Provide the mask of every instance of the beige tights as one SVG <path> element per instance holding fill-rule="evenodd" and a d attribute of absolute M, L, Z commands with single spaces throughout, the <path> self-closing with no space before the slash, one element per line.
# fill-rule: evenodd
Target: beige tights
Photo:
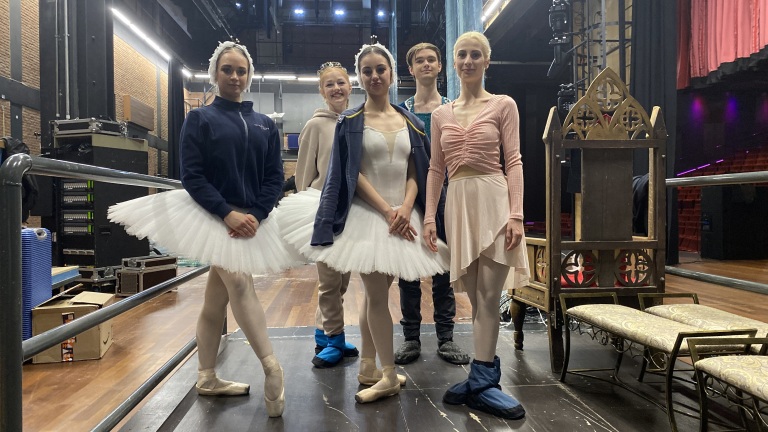
<path fill-rule="evenodd" d="M 487 362 L 493 362 L 495 356 L 500 324 L 500 318 L 498 309 L 500 294 L 511 267 L 496 262 L 480 254 L 478 259 L 472 262 L 467 269 L 467 273 L 462 277 L 472 308 L 473 330 L 473 338 L 475 353 L 475 359 Z"/>
<path fill-rule="evenodd" d="M 389 311 L 389 288 L 395 278 L 382 273 L 360 274 L 363 282 L 365 293 L 360 316 L 360 322 L 362 342 L 360 358 L 374 358 L 378 354 L 379 361 L 384 371 L 383 376 L 372 388 L 376 390 L 390 388 L 399 384 L 398 378 L 394 371 L 393 327 L 391 315 Z"/>
<path fill-rule="evenodd" d="M 273 354 L 272 345 L 268 338 L 265 315 L 254 288 L 252 275 L 243 273 L 233 273 L 216 266 L 211 266 L 206 287 L 204 302 L 197 324 L 197 333 L 199 370 L 207 375 L 208 386 L 218 387 L 224 385 L 231 385 L 231 383 L 215 378 L 216 382 L 210 383 L 210 372 L 214 369 L 226 313 L 227 304 L 230 304 L 236 321 L 265 369 L 264 360 Z M 277 399 L 282 392 L 282 375 L 271 377 L 266 370 L 267 376 L 265 383 L 265 396 L 271 400 Z M 279 369 L 279 364 L 271 364 L 269 369 Z"/>

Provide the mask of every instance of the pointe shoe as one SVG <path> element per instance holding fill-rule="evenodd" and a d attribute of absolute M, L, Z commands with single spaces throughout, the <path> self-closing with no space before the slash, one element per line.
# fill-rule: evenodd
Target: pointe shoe
<path fill-rule="evenodd" d="M 196 386 L 197 393 L 204 396 L 234 396 L 245 395 L 249 393 L 250 386 L 251 385 L 224 380 L 217 378 L 214 369 L 199 370 Z"/>
<path fill-rule="evenodd" d="M 383 372 L 375 367 L 375 360 L 371 358 L 362 358 L 361 360 L 360 371 L 358 375 L 358 380 L 361 385 L 370 386 L 374 385 L 383 378 Z M 406 385 L 407 380 L 405 376 L 400 374 L 396 374 L 400 386 Z"/>
<path fill-rule="evenodd" d="M 393 366 L 388 366 L 383 368 L 383 376 L 389 378 L 381 378 L 386 381 L 395 383 L 391 387 L 380 389 L 374 387 L 363 389 L 355 395 L 355 398 L 358 403 L 369 403 L 380 399 L 398 394 L 400 391 L 401 386 L 398 380 L 396 379 Z"/>
<path fill-rule="evenodd" d="M 284 372 L 273 353 L 262 360 L 262 364 L 265 375 L 264 399 L 267 412 L 269 417 L 278 417 L 282 416 L 285 407 L 284 384 Z M 279 374 L 280 380 L 280 394 L 275 400 L 270 400 L 267 396 L 267 378 L 275 374 Z"/>

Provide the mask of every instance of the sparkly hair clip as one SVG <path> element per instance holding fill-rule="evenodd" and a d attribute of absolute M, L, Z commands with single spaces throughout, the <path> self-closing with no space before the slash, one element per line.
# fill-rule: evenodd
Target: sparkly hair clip
<path fill-rule="evenodd" d="M 340 69 L 346 73 L 347 73 L 346 67 L 345 69 L 340 62 L 326 62 L 322 64 L 317 72 L 317 75 L 320 76 L 325 69 L 330 68 L 336 68 Z"/>

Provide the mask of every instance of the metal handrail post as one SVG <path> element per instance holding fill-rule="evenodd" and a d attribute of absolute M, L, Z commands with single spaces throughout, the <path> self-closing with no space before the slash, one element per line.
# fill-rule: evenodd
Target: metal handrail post
<path fill-rule="evenodd" d="M 722 174 L 703 176 L 670 178 L 666 180 L 666 187 L 672 187 L 705 186 L 738 184 L 753 183 L 761 183 L 768 182 L 768 171 L 755 171 L 751 172 Z"/>
<path fill-rule="evenodd" d="M 209 266 L 203 266 L 190 271 L 126 298 L 120 301 L 78 318 L 70 323 L 64 324 L 32 337 L 22 342 L 22 358 L 26 360 L 43 351 L 98 325 L 111 319 L 169 291 L 177 286 L 209 271 Z"/>
<path fill-rule="evenodd" d="M 32 167 L 32 159 L 26 155 L 14 155 L 6 160 L 0 167 L 0 207 L 7 217 L 0 217 L 0 257 L 7 257 L 0 265 L 0 431 L 22 431 L 22 313 L 22 293 L 20 288 L 22 283 L 21 221 L 21 203 L 22 199 L 21 186 L 22 176 Z"/>
<path fill-rule="evenodd" d="M 197 346 L 197 342 L 196 338 L 192 338 L 189 342 L 151 376 L 122 403 L 93 428 L 91 432 L 106 432 L 111 431 L 159 385 L 178 365 L 182 363 Z"/>
<path fill-rule="evenodd" d="M 31 165 L 30 174 L 100 181 L 114 184 L 118 184 L 166 189 L 183 189 L 181 182 L 177 180 L 154 177 L 148 175 L 83 164 L 40 157 L 31 157 L 27 155 L 13 155 L 9 159 L 19 156 L 24 156 L 31 159 Z"/>
<path fill-rule="evenodd" d="M 20 229 L 22 224 L 21 215 L 21 182 L 24 174 L 31 174 L 101 181 L 110 183 L 166 189 L 179 189 L 183 187 L 178 180 L 157 178 L 147 175 L 70 162 L 30 156 L 26 154 L 16 154 L 6 159 L 0 167 L 0 208 L 6 217 L 0 217 L 0 255 L 5 261 L 0 264 L 0 348 L 0 420 L 0 431 L 22 431 L 22 370 L 23 356 L 21 315 L 22 305 L 22 258 Z"/>
<path fill-rule="evenodd" d="M 764 183 L 768 182 L 768 171 L 756 171 L 752 172 L 735 173 L 688 177 L 682 177 L 666 179 L 666 187 L 684 187 L 699 186 L 703 187 L 721 185 L 731 185 L 755 183 Z M 756 282 L 721 276 L 670 266 L 666 266 L 665 272 L 677 276 L 735 288 L 763 294 L 768 294 L 768 284 L 761 284 Z"/>

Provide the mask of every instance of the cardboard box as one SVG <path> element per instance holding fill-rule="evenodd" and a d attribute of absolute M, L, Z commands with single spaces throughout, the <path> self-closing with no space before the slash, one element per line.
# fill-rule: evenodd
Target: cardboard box
<path fill-rule="evenodd" d="M 65 292 L 43 303 L 32 310 L 32 327 L 33 335 L 37 335 L 71 321 L 113 303 L 115 299 L 114 294 L 109 293 L 87 292 L 72 295 Z M 33 357 L 33 364 L 43 363 L 75 361 L 101 358 L 112 344 L 112 320 L 109 320 L 78 335 Z"/>

